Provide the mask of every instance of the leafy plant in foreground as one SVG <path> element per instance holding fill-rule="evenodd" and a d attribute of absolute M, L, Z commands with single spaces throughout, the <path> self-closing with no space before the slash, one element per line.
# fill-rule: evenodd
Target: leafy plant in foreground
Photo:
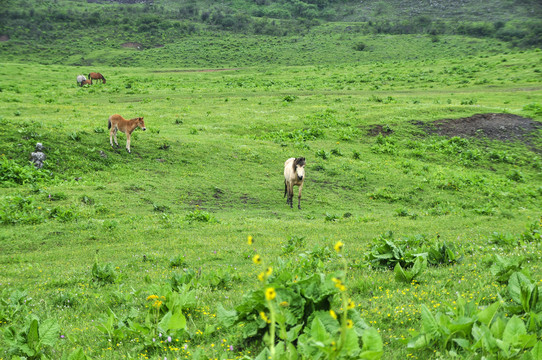
<path fill-rule="evenodd" d="M 163 347 L 168 347 L 174 339 L 182 337 L 187 333 L 187 323 L 186 318 L 183 313 L 184 310 L 195 306 L 196 300 L 194 291 L 189 288 L 191 287 L 187 285 L 178 292 L 171 290 L 165 287 L 157 288 L 155 293 L 150 295 L 146 299 L 148 303 L 147 307 L 148 311 L 143 322 L 128 321 L 131 330 L 141 341 L 138 347 L 138 351 L 143 351 L 153 352 Z"/>
<path fill-rule="evenodd" d="M 395 277 L 396 280 L 401 282 L 410 283 L 415 280 L 415 278 L 419 276 L 427 267 L 427 258 L 428 257 L 424 256 L 417 257 L 411 270 L 405 270 L 401 267 L 400 263 L 397 263 L 394 269 Z"/>
<path fill-rule="evenodd" d="M 96 256 L 96 258 L 91 271 L 92 280 L 98 283 L 104 285 L 102 284 L 112 283 L 115 281 L 116 275 L 114 269 L 112 265 L 108 263 L 104 265 L 99 264 Z"/>
<path fill-rule="evenodd" d="M 15 356 L 23 356 L 29 359 L 49 359 L 45 352 L 50 348 L 53 348 L 59 338 L 60 330 L 58 323 L 53 319 L 49 319 L 42 321 L 34 315 L 28 319 L 28 323 L 20 330 L 16 326 L 12 325 L 3 330 L 3 337 L 9 353 Z"/>
<path fill-rule="evenodd" d="M 0 326 L 3 324 L 7 324 L 13 321 L 17 314 L 21 313 L 31 299 L 28 295 L 26 290 L 11 290 L 6 288 L 2 292 L 0 298 Z"/>
<path fill-rule="evenodd" d="M 507 309 L 512 312 L 521 314 L 523 313 L 528 314 L 532 311 L 538 312 L 542 312 L 542 299 L 540 295 L 542 288 L 540 288 L 534 283 L 524 274 L 520 272 L 515 272 L 510 277 L 508 284 L 508 293 L 516 305 L 507 305 Z"/>
<path fill-rule="evenodd" d="M 344 269 L 334 274 L 325 274 L 319 271 L 313 271 L 306 275 L 294 270 L 279 269 L 276 273 L 271 266 L 266 266 L 259 255 L 254 255 L 253 262 L 264 269 L 258 276 L 261 286 L 245 295 L 242 302 L 233 310 L 227 310 L 220 304 L 218 308 L 218 316 L 223 325 L 229 328 L 237 327 L 242 330 L 242 339 L 264 340 L 267 346 L 256 359 L 311 359 L 325 357 L 332 359 L 348 358 L 365 359 L 379 359 L 382 355 L 382 340 L 377 331 L 369 326 L 361 319 L 353 301 L 348 298 L 345 282 L 347 265 L 346 260 L 342 258 Z M 342 251 L 343 244 L 339 241 L 334 247 L 338 254 Z M 253 243 L 250 236 L 249 244 Z"/>
<path fill-rule="evenodd" d="M 515 258 L 507 257 L 509 258 L 501 257 L 498 253 L 495 257 L 494 261 L 490 268 L 490 271 L 497 281 L 501 283 L 508 283 L 509 280 L 512 274 L 521 270 L 524 259 L 522 258 Z"/>

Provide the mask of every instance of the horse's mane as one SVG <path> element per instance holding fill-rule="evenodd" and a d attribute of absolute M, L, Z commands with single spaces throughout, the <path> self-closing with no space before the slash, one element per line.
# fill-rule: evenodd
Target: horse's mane
<path fill-rule="evenodd" d="M 304 157 L 295 158 L 295 159 L 293 163 L 293 169 L 295 173 L 296 168 L 298 165 L 301 166 L 305 165 L 305 159 Z"/>

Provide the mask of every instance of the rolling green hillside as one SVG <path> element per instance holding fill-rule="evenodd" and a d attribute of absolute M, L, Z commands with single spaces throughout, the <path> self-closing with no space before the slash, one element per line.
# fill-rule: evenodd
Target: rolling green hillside
<path fill-rule="evenodd" d="M 471 1 L 450 2 L 444 1 L 365 1 L 361 2 L 307 1 L 238 1 L 217 3 L 200 1 L 116 2 L 111 1 L 95 2 L 64 0 L 52 2 L 5 0 L 0 11 L 0 60 L 13 62 L 28 61 L 46 64 L 95 65 L 99 64 L 140 66 L 149 65 L 195 67 L 247 66 L 265 63 L 305 65 L 315 63 L 354 62 L 379 58 L 369 54 L 380 49 L 371 46 L 375 36 L 390 35 L 425 35 L 432 43 L 447 42 L 450 35 L 472 36 L 480 41 L 500 41 L 513 46 L 533 47 L 542 45 L 542 6 L 539 1 L 515 0 Z M 396 54 L 402 52 L 400 41 L 391 40 L 385 47 L 395 49 Z M 319 54 L 339 54 L 336 58 Z"/>

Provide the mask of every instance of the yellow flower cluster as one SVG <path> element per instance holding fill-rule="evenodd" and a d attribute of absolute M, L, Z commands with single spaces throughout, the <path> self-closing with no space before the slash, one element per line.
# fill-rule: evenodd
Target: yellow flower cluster
<path fill-rule="evenodd" d="M 167 299 L 163 296 L 159 297 L 158 296 L 153 294 L 153 295 L 148 296 L 146 300 L 149 301 L 153 301 L 153 302 L 152 306 L 158 309 L 162 306 L 163 303 L 164 302 L 159 299 L 165 300 Z"/>
<path fill-rule="evenodd" d="M 335 284 L 335 288 L 336 287 L 342 292 L 346 291 L 347 289 L 345 285 L 344 285 L 340 279 L 336 278 L 332 278 L 332 280 Z"/>
<path fill-rule="evenodd" d="M 270 323 L 271 322 L 265 313 L 266 312 L 261 311 L 260 313 L 260 317 L 267 323 Z"/>

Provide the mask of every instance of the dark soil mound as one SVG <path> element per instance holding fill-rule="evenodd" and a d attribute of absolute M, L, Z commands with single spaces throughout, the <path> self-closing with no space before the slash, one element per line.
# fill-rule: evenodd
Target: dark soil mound
<path fill-rule="evenodd" d="M 470 117 L 455 119 L 443 119 L 428 123 L 417 121 L 412 122 L 423 128 L 427 133 L 453 137 L 453 136 L 468 137 L 477 137 L 507 141 L 520 141 L 528 143 L 529 135 L 533 135 L 538 129 L 542 129 L 542 124 L 531 119 L 512 114 L 500 113 L 489 113 L 485 114 L 476 114 Z"/>
<path fill-rule="evenodd" d="M 380 135 L 385 136 L 391 135 L 393 132 L 393 130 L 387 126 L 379 125 L 375 125 L 368 128 L 367 133 L 370 136 L 376 136 Z"/>

